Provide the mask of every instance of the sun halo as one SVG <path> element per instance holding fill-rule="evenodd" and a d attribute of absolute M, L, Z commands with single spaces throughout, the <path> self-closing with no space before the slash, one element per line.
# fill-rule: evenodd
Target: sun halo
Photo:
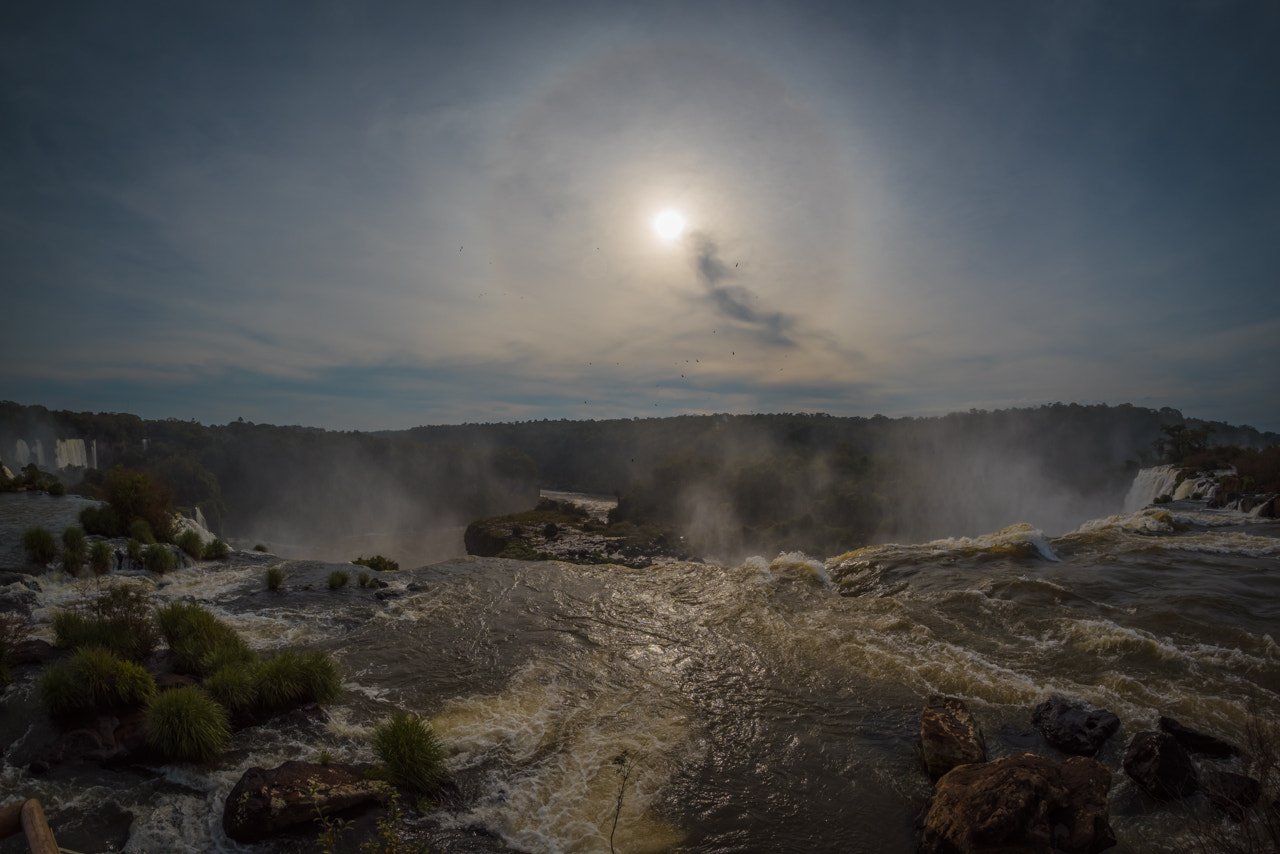
<path fill-rule="evenodd" d="M 685 229 L 686 221 L 683 215 L 672 209 L 665 209 L 656 215 L 652 224 L 654 230 L 661 239 L 670 241 L 679 237 Z"/>

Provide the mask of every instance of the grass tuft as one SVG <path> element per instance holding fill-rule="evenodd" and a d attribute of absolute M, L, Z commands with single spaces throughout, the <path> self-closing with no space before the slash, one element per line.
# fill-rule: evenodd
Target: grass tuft
<path fill-rule="evenodd" d="M 51 563 L 57 556 L 58 552 L 56 542 L 52 533 L 46 529 L 38 526 L 26 528 L 22 537 L 22 546 L 29 560 L 33 563 L 44 565 Z"/>
<path fill-rule="evenodd" d="M 273 591 L 278 591 L 283 587 L 285 576 L 284 570 L 278 566 L 267 567 L 265 575 L 266 589 Z"/>
<path fill-rule="evenodd" d="M 146 717 L 147 741 L 168 761 L 210 762 L 220 757 L 230 743 L 231 729 L 227 710 L 205 691 L 197 687 L 189 686 L 164 692 L 156 696 L 149 705 Z"/>
<path fill-rule="evenodd" d="M 147 570 L 162 574 L 169 572 L 175 569 L 177 565 L 177 560 L 174 554 L 164 544 L 152 543 L 146 547 L 143 556 L 144 565 Z"/>
<path fill-rule="evenodd" d="M 188 529 L 178 536 L 176 543 L 177 546 L 194 560 L 199 560 L 203 559 L 205 552 L 205 547 L 203 541 L 200 536 L 196 531 Z"/>
<path fill-rule="evenodd" d="M 444 747 L 427 722 L 417 716 L 403 712 L 396 712 L 392 717 L 379 723 L 373 731 L 373 745 L 376 755 L 385 764 L 389 781 L 398 786 L 425 793 L 433 790 L 447 777 Z"/>
<path fill-rule="evenodd" d="M 177 659 L 180 669 L 203 678 L 226 666 L 253 664 L 257 657 L 235 630 L 196 603 L 179 601 L 170 603 L 156 612 L 156 619 L 161 632 Z"/>
<path fill-rule="evenodd" d="M 340 570 L 333 570 L 328 577 L 328 585 L 331 590 L 336 590 L 348 584 L 349 576 L 347 572 Z"/>

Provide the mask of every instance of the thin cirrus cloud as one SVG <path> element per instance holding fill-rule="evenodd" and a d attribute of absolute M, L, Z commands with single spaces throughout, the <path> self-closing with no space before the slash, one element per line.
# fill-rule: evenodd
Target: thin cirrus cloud
<path fill-rule="evenodd" d="M 4 336 L 0 396 L 58 407 L 134 410 L 151 417 L 239 418 L 367 429 L 464 420 L 789 410 L 896 415 L 1069 400 L 1185 406 L 1189 413 L 1280 428 L 1280 405 L 1258 365 L 1275 361 L 1280 205 L 1279 117 L 1260 108 L 1277 69 L 1278 14 L 1259 7 L 977 4 L 962 11 L 915 3 L 558 4 L 379 7 L 339 4 L 201 4 L 18 10 L 0 37 L 0 268 L 7 316 L 22 318 Z M 664 242 L 649 224 L 666 207 L 687 217 L 686 236 Z"/>

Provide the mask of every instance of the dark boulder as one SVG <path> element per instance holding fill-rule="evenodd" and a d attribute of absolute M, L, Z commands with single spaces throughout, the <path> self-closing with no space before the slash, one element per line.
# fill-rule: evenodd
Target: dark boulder
<path fill-rule="evenodd" d="M 1112 775 L 1106 767 L 1091 759 L 1075 757 L 1060 763 L 1028 752 L 979 764 L 962 765 L 949 772 L 937 783 L 935 798 L 926 816 L 919 849 L 920 854 L 1046 854 L 1057 851 L 1067 854 L 1095 854 L 1117 843 L 1109 824 L 1108 794 Z"/>
<path fill-rule="evenodd" d="M 1224 758 L 1239 755 L 1239 747 L 1210 735 L 1185 727 L 1174 719 L 1161 716 L 1158 723 L 1160 730 L 1173 736 L 1189 752 L 1213 757 Z"/>
<path fill-rule="evenodd" d="M 391 791 L 385 782 L 366 779 L 360 767 L 348 765 L 321 765 L 298 761 L 289 761 L 274 769 L 248 768 L 225 800 L 222 824 L 228 837 L 238 842 L 257 841 L 281 832 L 312 824 L 322 812 L 327 817 L 385 800 Z"/>
<path fill-rule="evenodd" d="M 1093 756 L 1120 727 L 1120 719 L 1108 710 L 1083 708 L 1059 696 L 1053 696 L 1035 707 L 1032 713 L 1032 723 L 1051 745 L 1067 753 L 1083 756 Z"/>
<path fill-rule="evenodd" d="M 1189 754 L 1173 735 L 1165 732 L 1137 732 L 1126 751 L 1123 761 L 1124 772 L 1141 788 L 1153 797 L 1165 801 L 1188 797 L 1196 792 L 1198 785 L 1198 775 Z"/>
<path fill-rule="evenodd" d="M 1216 771 L 1206 774 L 1200 788 L 1215 808 L 1237 821 L 1241 821 L 1261 796 L 1261 785 L 1258 780 L 1241 774 L 1225 771 Z"/>
<path fill-rule="evenodd" d="M 922 712 L 921 719 L 921 740 L 924 759 L 931 778 L 936 780 L 959 765 L 984 762 L 986 758 L 984 739 L 972 715 L 963 700 L 958 698 L 935 695 L 930 697 Z"/>

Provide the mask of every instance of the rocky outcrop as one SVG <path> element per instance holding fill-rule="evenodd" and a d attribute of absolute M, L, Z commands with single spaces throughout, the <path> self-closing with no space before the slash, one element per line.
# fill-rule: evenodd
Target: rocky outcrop
<path fill-rule="evenodd" d="M 1123 760 L 1123 766 L 1126 773 L 1142 789 L 1156 799 L 1168 801 L 1187 797 L 1195 793 L 1198 787 L 1198 774 L 1189 754 L 1174 736 L 1166 732 L 1147 732 L 1138 732 L 1130 742 Z"/>
<path fill-rule="evenodd" d="M 1116 844 L 1110 827 L 1107 795 L 1112 776 L 1106 767 L 1091 759 L 1075 757 L 1060 763 L 1029 753 L 1002 758 L 988 763 L 962 765 L 947 773 L 937 784 L 936 795 L 925 820 L 919 850 L 921 854 L 1050 854 L 1056 850 L 1070 854 L 1095 854 Z"/>
<path fill-rule="evenodd" d="M 273 769 L 254 767 L 247 769 L 225 800 L 222 826 L 228 837 L 237 842 L 254 842 L 281 832 L 312 824 L 322 814 L 327 817 L 383 801 L 391 795 L 391 789 L 386 783 L 365 778 L 362 767 L 348 765 L 321 765 L 298 761 L 289 761 Z"/>
<path fill-rule="evenodd" d="M 1184 726 L 1176 720 L 1168 717 L 1160 716 L 1158 723 L 1159 729 L 1173 736 L 1188 752 L 1219 758 L 1226 758 L 1239 755 L 1239 748 L 1214 736 L 1203 733 Z"/>
<path fill-rule="evenodd" d="M 922 712 L 921 719 L 921 740 L 924 759 L 931 778 L 936 780 L 957 766 L 986 761 L 985 743 L 982 734 L 966 704 L 958 698 L 935 695 L 930 697 Z"/>
<path fill-rule="evenodd" d="M 1109 710 L 1084 708 L 1058 696 L 1053 696 L 1035 707 L 1032 714 L 1032 722 L 1050 744 L 1066 753 L 1083 756 L 1093 756 L 1120 727 L 1120 719 Z"/>

